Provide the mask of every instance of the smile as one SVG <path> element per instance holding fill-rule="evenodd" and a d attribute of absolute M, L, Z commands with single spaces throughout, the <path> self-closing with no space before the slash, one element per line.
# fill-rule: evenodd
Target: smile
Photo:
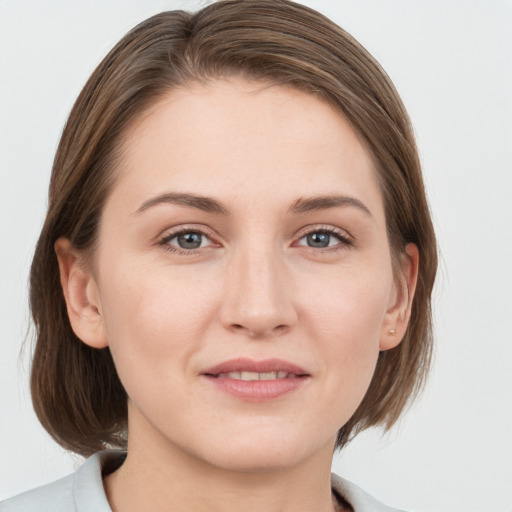
<path fill-rule="evenodd" d="M 295 364 L 285 360 L 273 358 L 259 361 L 246 358 L 237 358 L 220 363 L 202 372 L 203 375 L 222 379 L 226 378 L 245 381 L 268 380 L 287 379 L 307 376 L 310 374 L 302 368 Z"/>
<path fill-rule="evenodd" d="M 259 373 L 251 371 L 236 371 L 218 374 L 214 377 L 221 379 L 229 378 L 230 379 L 246 381 L 256 381 L 260 380 L 266 381 L 280 379 L 295 378 L 298 376 L 293 373 L 289 373 L 283 370 L 278 370 L 280 371 L 264 372 Z"/>
<path fill-rule="evenodd" d="M 311 375 L 300 367 L 290 362 L 278 359 L 271 359 L 260 361 L 255 361 L 250 359 L 243 358 L 226 361 L 207 370 L 201 374 L 216 390 L 242 400 L 252 402 L 263 402 L 287 395 L 302 388 L 310 379 Z"/>

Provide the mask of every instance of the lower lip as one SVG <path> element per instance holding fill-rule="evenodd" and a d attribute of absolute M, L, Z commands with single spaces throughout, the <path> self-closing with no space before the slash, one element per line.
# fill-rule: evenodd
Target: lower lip
<path fill-rule="evenodd" d="M 282 379 L 245 381 L 236 379 L 226 378 L 219 378 L 208 376 L 204 376 L 218 389 L 233 396 L 250 401 L 265 401 L 274 399 L 297 390 L 309 380 L 307 376 Z"/>

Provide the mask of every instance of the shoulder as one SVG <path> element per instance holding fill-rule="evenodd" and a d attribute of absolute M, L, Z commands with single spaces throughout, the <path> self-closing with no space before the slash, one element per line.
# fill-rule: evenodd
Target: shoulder
<path fill-rule="evenodd" d="M 0 512 L 20 512 L 40 510 L 43 511 L 62 511 L 66 510 L 71 512 L 76 510 L 73 504 L 72 488 L 73 486 L 73 475 L 70 475 L 52 483 L 23 493 L 0 503 Z"/>
<path fill-rule="evenodd" d="M 0 503 L 0 512 L 32 512 L 36 510 L 47 512 L 112 512 L 105 494 L 102 481 L 102 467 L 121 464 L 124 457 L 123 452 L 105 451 L 96 454 L 89 458 L 75 473 L 50 484 L 28 491 Z M 396 509 L 384 505 L 354 484 L 332 473 L 331 480 L 333 491 L 345 499 L 353 508 L 355 512 L 401 512 Z"/>
<path fill-rule="evenodd" d="M 90 457 L 75 473 L 49 484 L 23 493 L 0 503 L 0 512 L 32 512 L 36 511 L 55 512 L 111 512 L 103 487 L 102 476 L 102 467 L 106 464 L 112 464 L 112 460 L 123 458 L 122 452 L 104 451 Z"/>
<path fill-rule="evenodd" d="M 356 485 L 335 474 L 331 474 L 331 485 L 334 492 L 344 498 L 352 507 L 355 512 L 404 512 L 397 509 L 384 505 Z"/>

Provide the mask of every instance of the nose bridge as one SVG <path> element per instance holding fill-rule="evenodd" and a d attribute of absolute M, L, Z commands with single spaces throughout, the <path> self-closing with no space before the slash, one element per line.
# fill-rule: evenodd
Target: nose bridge
<path fill-rule="evenodd" d="M 230 259 L 223 306 L 223 321 L 226 327 L 247 333 L 256 336 L 268 336 L 275 332 L 286 330 L 295 322 L 295 314 L 289 287 L 287 286 L 285 264 L 282 257 L 276 247 L 269 240 L 263 241 L 252 240 L 236 249 Z"/>

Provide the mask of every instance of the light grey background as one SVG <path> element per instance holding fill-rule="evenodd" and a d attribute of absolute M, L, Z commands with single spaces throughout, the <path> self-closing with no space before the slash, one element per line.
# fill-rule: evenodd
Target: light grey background
<path fill-rule="evenodd" d="M 419 512 L 512 512 L 512 176 L 512 1 L 504 0 L 310 0 L 303 2 L 322 11 L 359 39 L 387 70 L 402 95 L 416 130 L 430 199 L 442 253 L 442 264 L 436 291 L 436 363 L 426 393 L 398 428 L 382 439 L 376 431 L 363 434 L 334 463 L 334 469 L 391 505 Z M 113 44 L 136 23 L 159 11 L 178 7 L 192 9 L 207 2 L 159 0 L 55 1 L 0 0 L 0 489 L 0 499 L 68 474 L 79 462 L 49 440 L 32 413 L 27 383 L 30 342 L 23 357 L 18 356 L 28 325 L 26 280 L 32 252 L 42 222 L 51 163 L 66 116 L 85 80 Z"/>

